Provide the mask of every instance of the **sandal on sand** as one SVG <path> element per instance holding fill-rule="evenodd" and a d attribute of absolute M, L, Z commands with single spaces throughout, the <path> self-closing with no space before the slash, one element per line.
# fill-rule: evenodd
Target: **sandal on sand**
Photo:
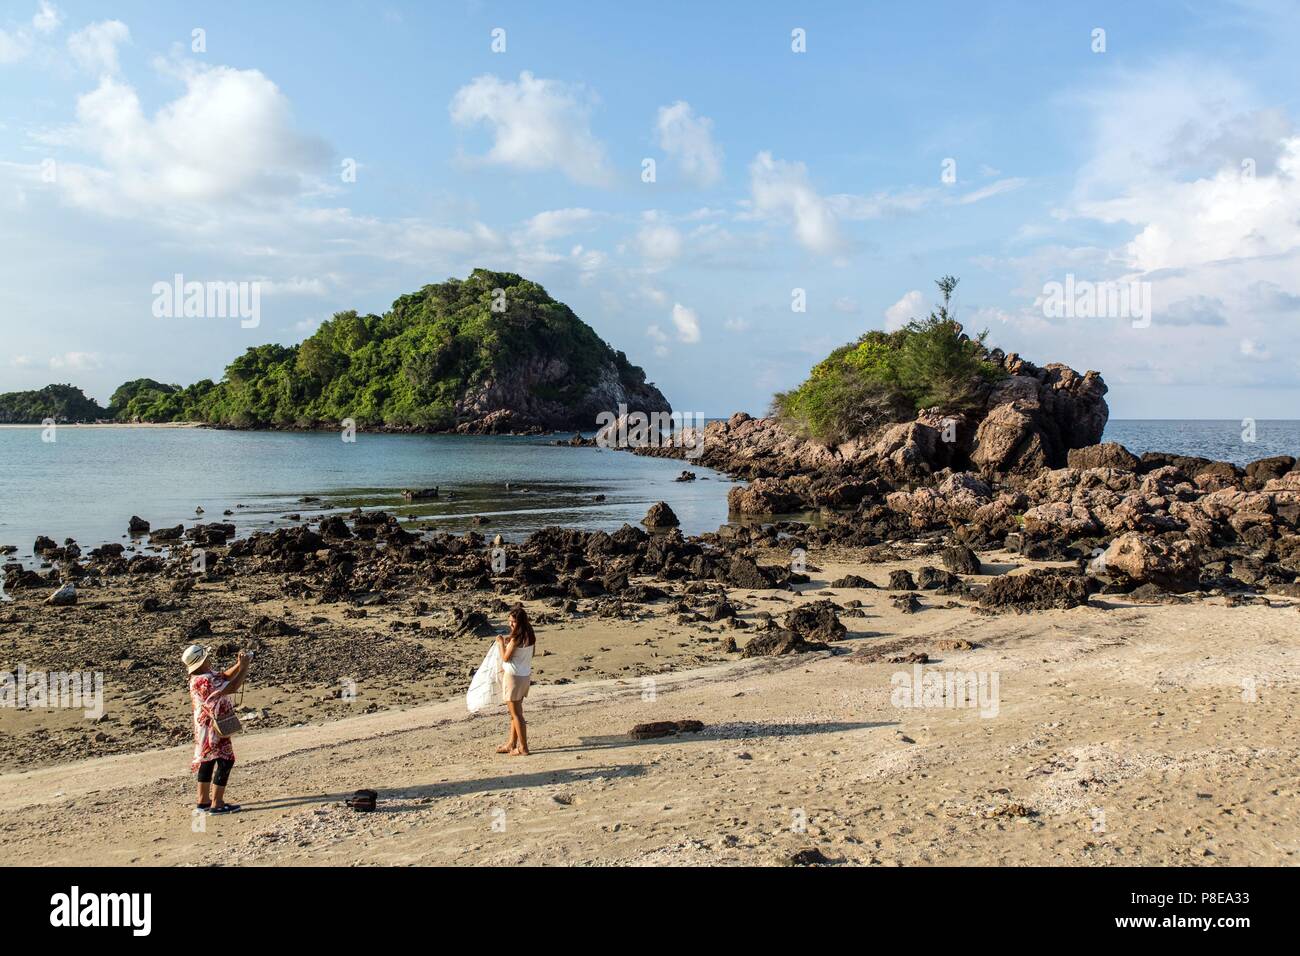
<path fill-rule="evenodd" d="M 219 814 L 239 812 L 241 808 L 240 805 L 234 804 L 223 804 L 222 806 L 213 808 L 208 811 L 213 814 Z"/>

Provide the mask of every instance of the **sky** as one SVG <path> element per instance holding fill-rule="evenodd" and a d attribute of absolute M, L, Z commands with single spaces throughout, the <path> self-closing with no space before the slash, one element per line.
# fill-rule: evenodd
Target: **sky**
<path fill-rule="evenodd" d="M 937 276 L 959 276 L 954 312 L 967 329 L 1038 364 L 1058 362 L 1104 374 L 1113 418 L 1299 418 L 1300 244 L 1300 7 L 1290 2 L 726 3 L 199 3 L 6 1 L 0 4 L 0 392 L 71 381 L 103 402 L 121 382 L 144 376 L 181 384 L 220 376 L 227 362 L 253 344 L 299 342 L 336 311 L 384 312 L 396 297 L 479 267 L 519 273 L 538 282 L 641 366 L 680 412 L 763 414 L 774 391 L 795 387 L 828 351 L 872 329 L 894 328 L 934 308 Z M 155 285 L 184 281 L 256 283 L 261 305 L 255 328 L 232 317 L 158 317 Z M 1110 293 L 1088 308 L 1087 285 Z"/>

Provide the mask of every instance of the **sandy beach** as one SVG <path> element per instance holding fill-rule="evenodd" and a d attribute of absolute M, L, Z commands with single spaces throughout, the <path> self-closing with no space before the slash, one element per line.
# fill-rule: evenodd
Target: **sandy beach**
<path fill-rule="evenodd" d="M 188 725 L 182 677 L 159 670 L 157 693 L 115 695 L 110 672 L 106 723 L 1 709 L 0 850 L 10 864 L 539 864 L 786 864 L 795 856 L 834 864 L 1159 865 L 1291 864 L 1300 848 L 1297 800 L 1297 604 L 1288 598 L 1148 603 L 1101 595 L 1079 608 L 1004 615 L 973 613 L 970 601 L 920 592 L 920 611 L 901 611 L 883 587 L 893 569 L 919 567 L 922 558 L 879 563 L 848 550 L 810 554 L 810 581 L 793 592 L 728 590 L 745 624 L 826 596 L 840 607 L 848 633 L 824 652 L 746 659 L 721 649 L 728 635 L 742 648 L 753 630 L 722 622 L 684 624 L 660 612 L 629 621 L 547 611 L 540 605 L 538 683 L 527 701 L 533 756 L 513 759 L 492 752 L 507 728 L 503 713 L 467 715 L 461 694 L 487 638 L 429 639 L 446 662 L 442 676 L 401 682 L 400 663 L 359 678 L 355 702 L 330 699 L 332 662 L 314 683 L 254 675 L 245 705 L 268 716 L 237 741 L 238 760 L 229 795 L 246 809 L 232 818 L 192 817 L 189 736 L 170 744 L 170 729 Z M 928 654 L 919 672 L 998 675 L 996 711 L 900 703 L 897 687 L 918 672 L 908 655 Z M 31 596 L 2 609 L 29 622 L 6 632 L 7 649 L 30 655 L 45 628 Z M 330 620 L 301 651 L 385 629 L 387 609 L 371 618 Z M 702 731 L 640 741 L 627 734 L 637 723 L 700 720 Z M 381 792 L 377 813 L 353 813 L 339 802 L 361 786 Z M 986 568 L 1016 575 L 1037 564 L 1007 553 L 985 553 Z M 402 630 L 402 645 L 357 653 L 397 661 L 425 640 Z M 847 573 L 859 574 L 883 588 L 827 588 Z M 262 610 L 302 619 L 302 609 L 268 600 Z M 70 646 L 47 651 L 48 666 L 75 660 Z M 441 621 L 447 598 L 429 594 L 431 622 Z M 148 650 L 167 664 L 174 637 Z"/>

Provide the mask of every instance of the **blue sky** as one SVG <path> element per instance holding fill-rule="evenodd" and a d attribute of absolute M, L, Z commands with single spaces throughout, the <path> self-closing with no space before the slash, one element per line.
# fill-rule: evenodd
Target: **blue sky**
<path fill-rule="evenodd" d="M 1294 66 L 1300 15 L 1287 3 L 716 4 L 352 3 L 90 4 L 18 0 L 0 8 L 0 391 L 71 380 L 104 401 L 118 383 L 141 375 L 182 383 L 213 376 L 248 345 L 298 341 L 337 310 L 384 311 L 396 296 L 482 265 L 535 278 L 641 366 L 681 411 L 759 413 L 833 346 L 929 310 L 937 275 L 958 274 L 957 316 L 1006 350 L 1104 373 L 1114 417 L 1295 417 L 1300 311 L 1300 96 Z M 188 280 L 261 283 L 261 321 L 154 318 L 152 285 L 179 272 Z M 1150 323 L 1123 314 L 1053 318 L 1043 306 L 1047 282 L 1147 283 Z M 792 30 L 805 30 L 806 52 L 792 51 Z M 791 311 L 793 290 L 804 289 L 806 312 Z M 643 182 L 643 160 L 655 160 L 655 181 Z M 491 49 L 496 28 L 505 31 L 505 52 Z"/>

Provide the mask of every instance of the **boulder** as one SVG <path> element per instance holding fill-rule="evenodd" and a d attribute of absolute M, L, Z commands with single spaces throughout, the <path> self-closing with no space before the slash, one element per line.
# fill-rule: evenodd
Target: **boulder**
<path fill-rule="evenodd" d="M 680 521 L 670 507 L 664 502 L 660 501 L 651 506 L 642 522 L 647 528 L 667 528 L 679 526 Z"/>
<path fill-rule="evenodd" d="M 135 536 L 146 534 L 150 531 L 150 523 L 138 516 L 133 515 L 128 522 L 128 531 L 130 535 Z"/>
<path fill-rule="evenodd" d="M 944 549 L 941 554 L 941 561 L 947 570 L 956 574 L 979 574 L 981 569 L 980 559 L 972 549 L 962 544 L 954 544 Z"/>
<path fill-rule="evenodd" d="M 1139 459 L 1117 442 L 1107 442 L 1080 448 L 1069 449 L 1067 456 L 1067 466 L 1074 469 L 1109 468 L 1126 471 L 1136 471 L 1140 463 Z"/>
<path fill-rule="evenodd" d="M 805 507 L 803 496 L 792 490 L 784 479 L 772 478 L 758 478 L 746 486 L 734 486 L 728 493 L 728 502 L 729 512 L 735 514 L 762 515 L 780 514 L 798 511 Z"/>
<path fill-rule="evenodd" d="M 801 635 L 783 628 L 773 628 L 757 635 L 746 644 L 741 654 L 742 658 L 748 658 L 760 656 L 780 656 L 793 653 L 802 653 L 830 649 L 827 645 L 820 643 L 812 643 L 805 641 Z"/>
<path fill-rule="evenodd" d="M 915 590 L 917 586 L 910 572 L 904 569 L 890 571 L 889 582 L 888 586 L 890 590 Z"/>
<path fill-rule="evenodd" d="M 824 642 L 842 639 L 848 630 L 839 620 L 836 607 L 830 600 L 819 600 L 801 606 L 787 613 L 782 620 L 784 628 L 797 634 L 805 640 Z"/>
<path fill-rule="evenodd" d="M 876 585 L 869 580 L 858 575 L 851 573 L 840 578 L 831 581 L 829 586 L 832 588 L 876 588 Z"/>
<path fill-rule="evenodd" d="M 1085 604 L 1096 585 L 1094 580 L 1074 573 L 1037 568 L 1023 574 L 1005 575 L 994 579 L 979 595 L 979 605 L 986 609 L 1020 611 L 1073 608 Z"/>
<path fill-rule="evenodd" d="M 1096 561 L 1096 569 L 1110 575 L 1119 574 L 1139 584 L 1152 583 L 1170 591 L 1183 592 L 1196 588 L 1199 577 L 1199 561 L 1196 546 L 1190 541 L 1183 539 L 1172 543 L 1140 533 L 1127 533 L 1115 539 Z"/>
<path fill-rule="evenodd" d="M 53 606 L 60 607 L 71 606 L 76 604 L 78 599 L 78 595 L 75 587 L 72 582 L 65 583 L 48 597 L 45 603 Z"/>

